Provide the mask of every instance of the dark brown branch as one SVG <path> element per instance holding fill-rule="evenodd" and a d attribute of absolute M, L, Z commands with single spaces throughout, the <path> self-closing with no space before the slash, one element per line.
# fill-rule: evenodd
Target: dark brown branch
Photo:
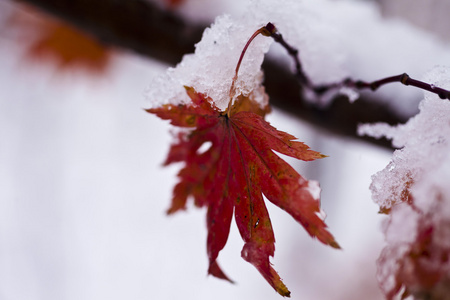
<path fill-rule="evenodd" d="M 205 26 L 188 24 L 173 13 L 164 10 L 149 1 L 140 0 L 24 0 L 29 3 L 72 24 L 95 37 L 105 44 L 127 49 L 169 64 L 174 65 L 180 61 L 183 54 L 194 52 L 194 44 L 200 41 Z"/>
<path fill-rule="evenodd" d="M 295 73 L 302 86 L 312 89 L 313 86 L 310 80 L 306 75 L 303 70 L 301 62 L 299 58 L 299 50 L 291 46 L 286 42 L 273 24 L 269 22 L 264 28 L 267 30 L 267 36 L 271 37 L 278 43 L 285 48 L 288 53 L 293 59 L 295 63 L 295 67 L 296 71 Z"/>
<path fill-rule="evenodd" d="M 301 98 L 301 91 L 302 87 L 296 77 L 275 62 L 266 59 L 263 63 L 263 67 L 265 74 L 265 83 L 266 91 L 270 96 L 271 104 L 284 111 L 294 115 L 328 132 L 346 137 L 356 137 L 356 129 L 358 124 L 365 123 L 385 122 L 389 124 L 396 124 L 405 122 L 407 119 L 399 116 L 387 109 L 385 105 L 366 95 L 355 102 L 351 103 L 343 96 L 339 96 L 325 109 L 313 105 Z M 383 139 L 378 140 L 368 137 L 357 137 L 357 138 L 385 147 L 391 147 L 390 141 Z"/>
<path fill-rule="evenodd" d="M 291 46 L 286 42 L 273 24 L 269 22 L 264 28 L 268 34 L 266 35 L 271 37 L 285 48 L 288 53 L 294 60 L 296 67 L 296 75 L 303 87 L 312 91 L 318 96 L 331 90 L 338 90 L 343 87 L 353 88 L 359 90 L 369 89 L 375 91 L 380 87 L 386 84 L 393 83 L 401 83 L 407 86 L 409 85 L 437 94 L 442 99 L 446 99 L 450 100 L 450 91 L 444 89 L 412 78 L 407 74 L 405 73 L 398 75 L 385 78 L 371 82 L 367 82 L 360 80 L 354 81 L 352 78 L 348 78 L 341 82 L 326 85 L 314 86 L 302 69 L 301 62 L 298 55 L 298 50 Z"/>
<path fill-rule="evenodd" d="M 154 59 L 173 65 L 179 62 L 184 54 L 193 52 L 195 43 L 201 39 L 201 34 L 206 26 L 187 23 L 176 15 L 144 0 L 24 0 L 53 15 L 65 20 L 95 37 L 103 43 L 129 50 Z M 271 104 L 329 131 L 347 136 L 356 136 L 356 127 L 358 123 L 373 122 L 386 122 L 393 124 L 405 121 L 399 118 L 386 107 L 364 97 L 352 104 L 343 98 L 339 98 L 329 107 L 325 109 L 319 109 L 303 101 L 300 92 L 302 88 L 296 79 L 290 71 L 281 67 L 274 61 L 266 59 L 263 65 L 265 73 L 265 84 L 267 91 L 271 98 Z M 287 47 L 289 53 L 297 54 L 297 50 Z M 296 68 L 301 70 L 301 65 L 299 60 Z M 382 145 L 390 145 L 385 140 Z M 307 82 L 306 76 L 302 81 Z"/>

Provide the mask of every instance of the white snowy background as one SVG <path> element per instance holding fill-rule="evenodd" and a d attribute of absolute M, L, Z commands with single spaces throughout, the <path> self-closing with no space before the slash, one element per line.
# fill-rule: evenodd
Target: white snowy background
<path fill-rule="evenodd" d="M 161 168 L 171 140 L 170 125 L 142 110 L 150 104 L 144 100 L 144 92 L 153 78 L 165 72 L 167 66 L 129 53 L 116 52 L 111 71 L 101 79 L 71 74 L 59 75 L 51 68 L 23 63 L 23 46 L 18 43 L 2 28 L 0 39 L 0 299 L 10 300 L 105 299 L 280 299 L 254 268 L 239 257 L 243 244 L 233 223 L 229 241 L 219 258 L 222 267 L 237 284 L 233 285 L 206 275 L 207 268 L 205 211 L 193 208 L 170 217 L 165 215 L 176 178 L 177 167 Z M 353 140 L 329 135 L 275 109 L 268 119 L 277 128 L 293 134 L 312 148 L 331 157 L 311 163 L 292 162 L 295 168 L 308 178 L 320 181 L 322 189 L 322 205 L 328 216 L 326 221 L 343 250 L 337 251 L 310 239 L 303 229 L 284 212 L 269 204 L 269 209 L 277 239 L 275 257 L 272 261 L 292 293 L 292 299 L 383 299 L 377 287 L 375 262 L 383 246 L 383 236 L 380 230 L 381 216 L 377 214 L 378 207 L 372 202 L 369 187 L 371 175 L 384 168 L 390 160 L 391 152 Z M 399 55 L 391 57 L 392 51 L 381 54 L 368 44 L 367 36 L 378 36 L 380 28 L 368 26 L 368 32 L 351 31 L 348 40 L 352 47 L 348 52 L 358 63 L 345 62 L 351 74 L 377 77 L 408 71 L 407 67 L 421 73 L 433 66 L 432 58 L 448 64 L 448 54 L 442 54 L 445 47 L 433 36 L 402 23 L 397 28 L 411 42 L 423 47 L 438 55 L 425 56 L 423 62 Z M 358 15 L 345 9 L 330 18 L 331 11 L 323 11 L 323 18 L 348 29 Z M 357 3 L 369 21 L 387 31 L 374 5 Z M 237 0 L 222 9 L 232 13 L 237 11 Z M 352 38 L 351 34 L 365 36 L 367 40 Z M 379 36 L 371 46 L 384 42 Z M 378 63 L 371 60 L 370 55 L 377 56 Z M 391 71 L 396 62 L 400 69 Z M 349 47 L 345 42 L 338 49 Z M 202 1 L 187 1 L 194 5 Z M 421 98 L 420 92 L 412 97 Z"/>

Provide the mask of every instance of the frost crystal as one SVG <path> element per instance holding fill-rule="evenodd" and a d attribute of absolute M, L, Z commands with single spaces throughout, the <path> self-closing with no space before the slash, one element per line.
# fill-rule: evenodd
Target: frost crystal
<path fill-rule="evenodd" d="M 450 102 L 439 98 L 436 94 L 426 93 L 425 98 L 420 105 L 420 113 L 403 125 L 392 127 L 385 124 L 364 125 L 359 128 L 359 133 L 378 137 L 385 136 L 391 139 L 394 146 L 402 148 L 395 151 L 391 162 L 385 169 L 374 175 L 371 188 L 374 201 L 380 205 L 382 211 L 390 214 L 390 218 L 385 225 L 385 232 L 387 245 L 379 260 L 379 276 L 380 284 L 388 299 L 392 299 L 403 288 L 416 298 L 423 297 L 433 299 L 448 299 L 450 276 L 450 163 Z M 426 76 L 425 80 L 446 89 L 450 88 L 450 68 L 437 67 Z M 444 292 L 447 298 L 440 297 Z"/>

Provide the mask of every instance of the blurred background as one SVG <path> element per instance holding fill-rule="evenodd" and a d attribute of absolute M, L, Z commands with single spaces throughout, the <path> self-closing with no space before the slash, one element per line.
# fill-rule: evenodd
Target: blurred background
<path fill-rule="evenodd" d="M 3 0 L 0 4 L 0 300 L 105 299 L 280 299 L 252 266 L 239 257 L 243 243 L 233 223 L 229 242 L 218 258 L 226 273 L 238 283 L 233 285 L 206 275 L 207 269 L 205 211 L 193 208 L 170 217 L 166 216 L 178 167 L 161 168 L 172 139 L 169 124 L 142 110 L 150 104 L 144 100 L 144 91 L 153 78 L 163 73 L 171 64 L 124 48 L 107 46 L 69 24 L 25 3 Z M 312 148 L 330 157 L 311 163 L 289 161 L 303 176 L 320 182 L 322 189 L 322 206 L 328 216 L 326 222 L 344 250 L 337 251 L 312 240 L 290 216 L 269 204 L 269 209 L 277 241 L 275 257 L 272 261 L 295 299 L 382 299 L 376 280 L 376 260 L 383 246 L 382 217 L 371 200 L 369 188 L 371 175 L 384 168 L 389 161 L 392 149 L 349 136 L 337 135 L 276 107 L 267 120 L 279 129 L 293 134 Z M 449 18 L 443 17 L 450 7 L 446 0 L 381 0 L 372 8 L 380 11 L 385 18 L 398 18 L 412 26 L 419 26 L 440 41 L 448 41 Z M 182 2 L 157 1 L 156 5 L 171 14 L 184 17 L 190 22 L 207 23 L 223 12 L 233 13 L 239 10 L 240 1 L 186 0 Z"/>

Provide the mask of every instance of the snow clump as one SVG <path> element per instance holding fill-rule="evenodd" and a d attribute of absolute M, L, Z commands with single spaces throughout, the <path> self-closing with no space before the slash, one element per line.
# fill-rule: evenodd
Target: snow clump
<path fill-rule="evenodd" d="M 273 23 L 289 44 L 300 50 L 300 56 L 305 70 L 315 82 L 321 83 L 338 81 L 348 76 L 342 66 L 342 49 L 331 24 L 325 21 L 317 14 L 316 9 L 306 2 L 295 0 L 274 1 L 270 0 L 252 0 L 240 16 L 223 15 L 216 18 L 214 23 L 204 31 L 201 41 L 196 44 L 194 53 L 184 55 L 183 59 L 176 67 L 168 69 L 166 73 L 154 79 L 146 91 L 146 97 L 153 107 L 168 103 L 175 104 L 191 102 L 182 86 L 189 86 L 213 99 L 215 105 L 222 110 L 226 108 L 230 99 L 229 91 L 236 66 L 244 46 L 255 31 L 264 26 L 269 22 Z M 263 107 L 269 102 L 263 86 L 264 77 L 261 67 L 265 55 L 274 39 L 259 35 L 250 45 L 246 52 L 241 64 L 236 85 L 236 98 L 240 94 L 251 97 Z M 279 46 L 273 57 L 288 61 L 294 70 L 294 63 L 285 50 Z M 325 1 L 329 6 L 334 2 Z"/>
<path fill-rule="evenodd" d="M 390 300 L 403 289 L 415 298 L 428 297 L 432 299 L 446 299 L 439 296 L 450 292 L 450 231 L 450 101 L 441 99 L 434 94 L 425 91 L 425 98 L 419 105 L 420 112 L 405 124 L 396 126 L 389 126 L 385 124 L 363 125 L 359 127 L 359 134 L 377 137 L 384 136 L 392 140 L 392 144 L 399 149 L 394 152 L 392 160 L 386 168 L 374 175 L 371 187 L 373 200 L 381 207 L 381 211 L 389 214 L 390 218 L 385 221 L 384 229 L 387 245 L 383 251 L 378 262 L 378 277 L 381 287 Z M 438 67 L 428 73 L 424 80 L 446 89 L 450 89 L 450 68 Z"/>
<path fill-rule="evenodd" d="M 152 105 L 156 106 L 166 103 L 178 104 L 190 102 L 183 87 L 187 86 L 192 87 L 198 92 L 205 94 L 214 100 L 217 107 L 223 110 L 227 107 L 229 100 L 229 93 L 232 80 L 239 57 L 245 44 L 253 33 L 265 24 L 254 22 L 240 22 L 227 14 L 216 18 L 215 22 L 211 27 L 206 29 L 201 40 L 196 46 L 195 53 L 185 55 L 180 63 L 174 68 L 169 68 L 164 75 L 154 80 L 147 92 L 146 97 L 151 100 Z M 236 84 L 236 93 L 248 96 L 253 92 L 255 99 L 263 105 L 267 103 L 267 97 L 262 86 L 263 75 L 261 69 L 262 62 L 272 40 L 259 35 L 249 47 L 242 62 Z"/>

